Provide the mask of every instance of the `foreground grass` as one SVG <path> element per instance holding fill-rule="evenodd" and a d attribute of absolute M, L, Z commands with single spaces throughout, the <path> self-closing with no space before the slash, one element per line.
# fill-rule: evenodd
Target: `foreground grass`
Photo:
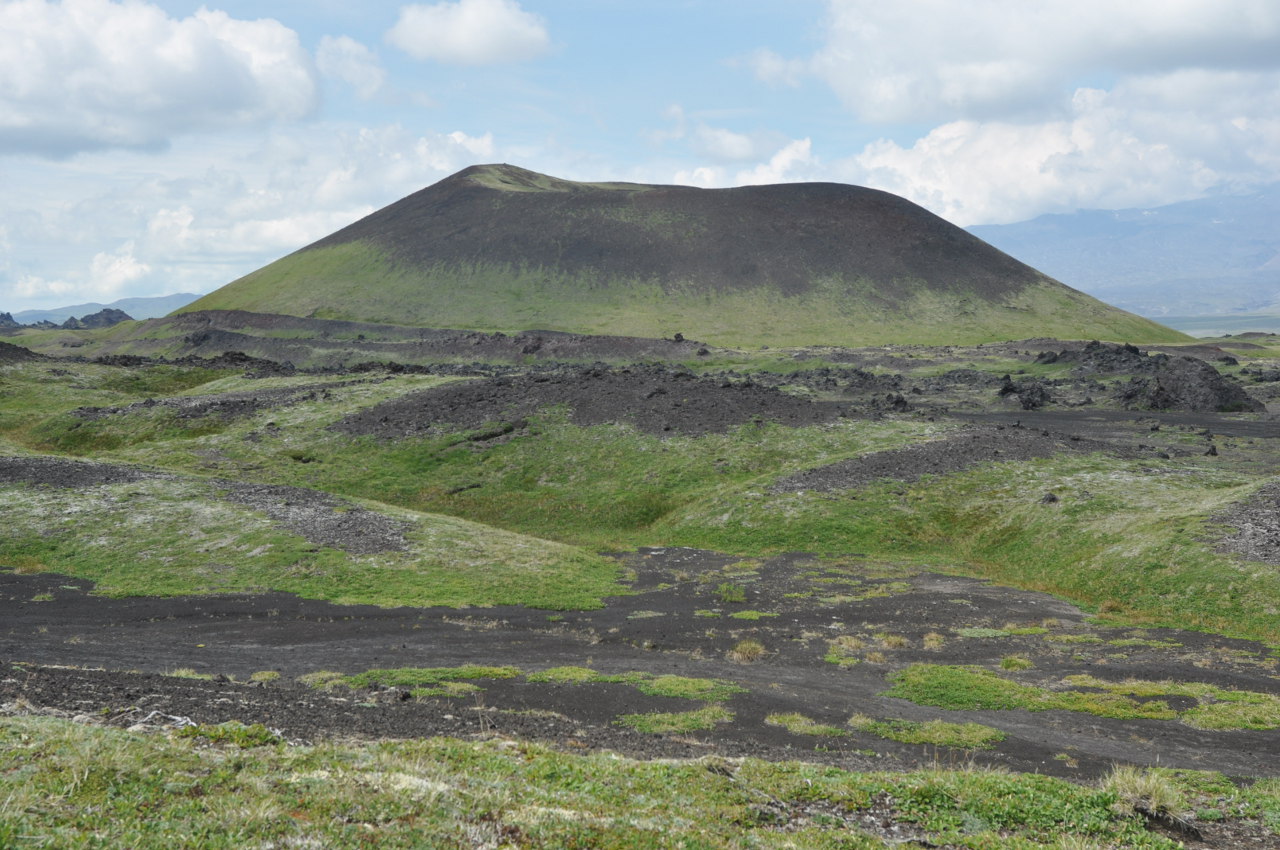
<path fill-rule="evenodd" d="M 1178 844 L 1145 830 L 1139 817 L 1114 810 L 1124 789 L 1104 790 L 1039 776 L 975 770 L 927 770 L 904 774 L 860 774 L 809 764 L 727 760 L 637 762 L 608 754 L 577 756 L 518 741 L 475 743 L 444 739 L 289 747 L 257 727 L 210 729 L 182 735 L 130 733 L 35 717 L 0 717 L 0 846 L 55 848 L 107 847 L 156 848 L 326 847 L 453 848 L 512 846 L 535 848 L 874 848 L 888 846 L 858 830 L 856 813 L 891 799 L 895 820 L 939 843 L 971 848 L 1095 847 L 1174 848 Z M 1270 780 L 1239 789 L 1219 775 L 1164 773 L 1184 800 L 1280 826 L 1280 784 Z"/>

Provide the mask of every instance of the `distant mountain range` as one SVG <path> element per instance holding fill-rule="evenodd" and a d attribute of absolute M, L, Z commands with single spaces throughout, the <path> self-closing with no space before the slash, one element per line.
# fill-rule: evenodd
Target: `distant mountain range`
<path fill-rule="evenodd" d="M 1063 282 L 1118 307 L 1186 329 L 1176 317 L 1222 318 L 1209 324 L 1245 329 L 1255 317 L 1246 314 L 1270 314 L 1274 322 L 1280 323 L 1280 183 L 1249 194 L 1221 196 L 1150 208 L 1109 211 L 1083 210 L 1070 214 L 1046 215 L 1018 224 L 973 226 L 967 230 L 1022 261 Z"/>
<path fill-rule="evenodd" d="M 163 296 L 126 298 L 107 304 L 93 302 L 44 310 L 25 310 L 13 314 L 13 318 L 16 322 L 26 325 L 42 321 L 47 321 L 60 324 L 73 317 L 80 317 L 107 309 L 114 309 L 122 311 L 137 320 L 162 317 L 202 296 L 188 292 Z"/>

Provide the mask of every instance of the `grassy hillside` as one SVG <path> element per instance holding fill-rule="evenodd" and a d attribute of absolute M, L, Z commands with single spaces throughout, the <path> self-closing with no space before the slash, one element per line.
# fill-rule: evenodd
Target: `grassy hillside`
<path fill-rule="evenodd" d="M 526 547 L 537 583 L 497 591 L 428 589 L 452 573 L 446 564 L 433 579 L 429 560 L 413 599 L 511 601 L 523 594 L 538 604 L 556 604 L 552 587 L 572 574 L 573 600 L 594 599 L 609 591 L 610 577 L 582 552 L 502 536 L 509 532 L 596 551 L 662 545 L 703 547 L 750 557 L 798 549 L 836 558 L 853 551 L 888 564 L 908 562 L 1055 593 L 1136 623 L 1199 628 L 1278 642 L 1274 603 L 1280 592 L 1276 573 L 1216 552 L 1210 542 L 1211 518 L 1271 480 L 1270 466 L 1254 461 L 1229 466 L 1200 455 L 1162 461 L 1157 475 L 1148 461 L 1089 454 L 996 464 L 909 484 L 889 481 L 864 487 L 851 499 L 818 492 L 774 492 L 772 484 L 802 470 L 945 435 L 957 426 L 913 419 L 855 420 L 798 428 L 752 423 L 721 434 L 658 437 L 615 425 L 577 426 L 553 410 L 534 418 L 530 432 L 516 439 L 472 440 L 472 431 L 445 431 L 393 441 L 351 436 L 329 428 L 346 414 L 436 383 L 438 378 L 369 379 L 339 386 L 322 378 L 248 379 L 198 370 L 153 367 L 124 382 L 117 371 L 91 364 L 34 363 L 8 367 L 9 412 L 0 421 L 0 440 L 24 452 L 79 455 L 194 474 L 250 475 L 256 482 L 309 488 L 363 501 L 393 516 L 444 529 L 471 548 L 481 563 L 501 563 L 503 546 Z M 93 552 L 48 536 L 75 499 L 52 494 L 36 498 L 19 487 L 4 502 L 18 533 L 5 538 L 3 555 L 49 568 L 107 576 Z M 126 498 L 180 513 L 209 498 L 206 484 L 187 479 L 106 488 L 79 522 L 84 540 L 105 540 L 122 565 L 159 543 L 131 541 L 112 505 Z M 70 410 L 86 398 L 118 403 L 147 398 L 163 385 L 183 394 L 302 388 L 317 388 L 244 419 L 180 416 L 171 407 L 138 405 L 88 422 Z M 266 586 L 334 598 L 357 598 L 280 572 L 273 581 L 255 567 L 242 582 L 234 570 L 222 578 L 225 587 Z M 260 543 L 236 512 L 218 522 L 247 536 L 227 551 L 252 552 Z M 516 559 L 484 584 L 497 589 L 525 570 Z M 1049 490 L 1060 494 L 1057 505 L 1047 509 L 1037 498 Z M 296 541 L 279 541 L 279 557 L 287 561 Z M 194 578 L 180 580 L 183 588 L 214 589 Z M 449 515 L 484 525 L 450 524 L 437 515 Z M 536 564 L 550 562 L 563 572 L 543 574 Z M 174 514 L 173 529 L 192 522 Z M 176 536 L 164 545 L 184 548 Z"/>
<path fill-rule="evenodd" d="M 1144 342 L 1186 342 L 1184 335 L 1045 279 L 993 302 L 963 290 L 938 290 L 921 281 L 899 283 L 897 298 L 888 300 L 871 280 L 836 277 L 816 281 L 808 292 L 788 295 L 767 286 L 708 294 L 692 286 L 667 285 L 643 280 L 602 280 L 587 272 L 572 275 L 551 270 L 490 263 L 415 269 L 398 263 L 378 246 L 365 242 L 352 242 L 295 253 L 208 295 L 182 310 L 241 309 L 319 318 L 507 332 L 528 329 L 649 337 L 671 337 L 677 333 L 720 346 L 874 345 L 891 343 L 968 344 L 1033 336 Z"/>

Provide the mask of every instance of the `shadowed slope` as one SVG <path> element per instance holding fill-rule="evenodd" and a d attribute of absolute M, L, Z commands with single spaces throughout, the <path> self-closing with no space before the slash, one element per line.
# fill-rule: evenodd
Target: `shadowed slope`
<path fill-rule="evenodd" d="M 654 337 L 681 333 L 719 344 L 862 344 L 880 342 L 968 342 L 1035 335 L 1143 340 L 1182 340 L 1182 335 L 1073 291 L 904 199 L 874 190 L 825 182 L 710 190 L 676 186 L 568 182 L 503 164 L 468 168 L 210 294 L 183 310 L 232 309 L 408 324 L 510 331 L 534 328 Z"/>

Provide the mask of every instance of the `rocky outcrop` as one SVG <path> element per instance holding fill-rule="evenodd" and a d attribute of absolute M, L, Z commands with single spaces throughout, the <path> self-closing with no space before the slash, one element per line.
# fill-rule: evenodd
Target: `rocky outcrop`
<path fill-rule="evenodd" d="M 125 321 L 132 321 L 132 317 L 120 310 L 112 308 L 106 308 L 96 313 L 87 315 L 79 319 L 73 317 L 68 319 L 61 325 L 61 329 L 72 330 L 100 329 L 113 326 Z"/>
<path fill-rule="evenodd" d="M 1148 359 L 1154 362 L 1148 376 L 1134 377 L 1117 389 L 1115 397 L 1125 408 L 1133 410 L 1175 410 L 1197 412 L 1209 411 L 1226 412 L 1260 412 L 1265 410 L 1265 404 L 1249 396 L 1237 381 L 1222 375 L 1210 364 L 1192 357 L 1158 355 Z"/>
<path fill-rule="evenodd" d="M 0 342 L 0 365 L 4 364 L 20 362 L 31 360 L 44 359 L 44 356 L 23 347 L 3 342 Z"/>

